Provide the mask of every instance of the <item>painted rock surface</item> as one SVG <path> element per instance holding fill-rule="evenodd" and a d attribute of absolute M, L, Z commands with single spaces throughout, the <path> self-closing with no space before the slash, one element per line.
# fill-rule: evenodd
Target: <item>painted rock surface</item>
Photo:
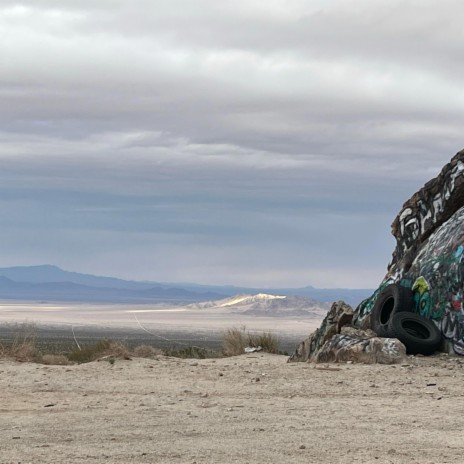
<path fill-rule="evenodd" d="M 370 313 L 381 290 L 391 283 L 397 283 L 414 291 L 415 312 L 433 321 L 441 331 L 446 349 L 460 355 L 464 355 L 464 314 L 463 303 L 464 281 L 464 150 L 456 155 L 443 169 L 439 176 L 429 182 L 406 202 L 392 225 L 392 232 L 398 242 L 386 275 L 376 292 L 356 308 L 352 324 L 364 329 L 370 326 Z"/>

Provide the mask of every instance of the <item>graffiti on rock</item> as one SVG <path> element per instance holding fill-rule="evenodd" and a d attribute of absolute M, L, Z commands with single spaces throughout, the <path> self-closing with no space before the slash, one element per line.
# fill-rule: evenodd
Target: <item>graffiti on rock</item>
<path fill-rule="evenodd" d="M 420 303 L 417 307 L 419 313 L 438 322 L 447 316 L 453 318 L 462 312 L 464 265 L 464 230 L 462 226 L 464 219 L 464 207 L 460 210 L 431 236 L 426 245 L 420 251 L 414 261 L 408 274 L 414 276 L 419 276 L 416 281 L 418 285 L 414 288 L 416 301 Z"/>
<path fill-rule="evenodd" d="M 431 232 L 434 227 L 438 226 L 450 217 L 446 215 L 448 205 L 456 189 L 457 185 L 462 186 L 464 170 L 464 161 L 458 158 L 453 162 L 446 166 L 440 176 L 429 183 L 426 187 L 415 194 L 405 205 L 392 226 L 393 230 L 393 234 L 397 240 L 397 247 L 394 254 L 394 259 L 392 263 L 394 265 L 396 260 L 400 260 L 409 249 L 419 242 Z"/>
<path fill-rule="evenodd" d="M 371 312 L 374 306 L 376 300 L 378 296 L 382 291 L 386 287 L 395 281 L 392 279 L 385 279 L 373 294 L 373 295 L 366 299 L 361 302 L 356 309 L 355 314 L 353 320 L 353 324 L 360 327 L 366 328 L 365 321 Z"/>
<path fill-rule="evenodd" d="M 453 347 L 455 352 L 460 355 L 464 355 L 464 315 L 462 311 L 454 314 L 450 312 L 446 313 L 442 320 L 439 322 L 439 327 L 444 337 L 449 340 L 453 340 Z"/>
<path fill-rule="evenodd" d="M 440 329 L 444 337 L 451 341 L 456 353 L 464 355 L 464 310 L 463 305 L 464 283 L 464 208 L 461 208 L 444 224 L 432 234 L 424 246 L 420 249 L 408 271 L 401 269 L 396 269 L 393 275 L 389 274 L 376 291 L 370 298 L 362 302 L 356 311 L 354 320 L 358 323 L 370 313 L 381 290 L 391 283 L 397 283 L 413 290 L 415 306 L 415 311 L 422 316 L 433 320 Z"/>
<path fill-rule="evenodd" d="M 414 297 L 415 309 L 418 314 L 424 317 L 429 318 L 431 317 L 431 309 L 430 288 L 429 284 L 423 276 L 417 278 L 412 287 L 414 293 Z"/>
<path fill-rule="evenodd" d="M 341 333 L 335 335 L 328 341 L 324 345 L 315 357 L 315 362 L 335 362 L 352 361 L 366 363 L 384 363 L 389 364 L 401 361 L 406 353 L 404 345 L 398 339 L 385 338 L 381 338 L 369 336 L 365 337 L 361 332 L 358 336 L 354 333 L 350 334 L 345 334 Z"/>

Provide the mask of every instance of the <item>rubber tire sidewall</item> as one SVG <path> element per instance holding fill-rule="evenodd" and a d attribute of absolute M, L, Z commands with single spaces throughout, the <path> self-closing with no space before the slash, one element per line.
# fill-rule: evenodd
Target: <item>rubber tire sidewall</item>
<path fill-rule="evenodd" d="M 405 345 L 408 354 L 416 354 L 431 355 L 438 349 L 441 343 L 442 339 L 441 333 L 432 320 L 423 317 L 417 314 L 413 313 L 400 312 L 393 315 L 390 321 L 388 328 L 389 337 L 398 339 Z M 404 326 L 405 322 L 408 322 L 420 325 L 429 332 L 429 336 L 425 338 L 418 337 L 408 332 Z"/>
<path fill-rule="evenodd" d="M 380 337 L 386 338 L 389 337 L 389 323 L 394 314 L 401 312 L 410 312 L 414 309 L 413 292 L 409 289 L 398 284 L 391 284 L 381 291 L 376 300 L 373 308 L 371 312 L 371 329 Z M 393 307 L 390 312 L 389 318 L 384 322 L 381 320 L 385 305 L 389 299 L 393 299 L 394 301 Z"/>

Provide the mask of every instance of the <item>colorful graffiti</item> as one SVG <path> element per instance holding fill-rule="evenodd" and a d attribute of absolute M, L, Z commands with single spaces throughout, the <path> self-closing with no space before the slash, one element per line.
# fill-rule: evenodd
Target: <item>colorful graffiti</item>
<path fill-rule="evenodd" d="M 444 224 L 436 230 L 419 250 L 413 262 L 408 270 L 396 269 L 393 274 L 389 274 L 370 298 L 362 302 L 356 310 L 354 320 L 357 325 L 362 326 L 362 322 L 370 313 L 381 290 L 391 283 L 397 283 L 413 290 L 415 306 L 415 311 L 422 316 L 433 320 L 440 329 L 444 338 L 450 341 L 457 354 L 464 355 L 464 310 L 463 305 L 464 283 L 464 208 L 461 208 Z"/>
<path fill-rule="evenodd" d="M 381 291 L 390 284 L 394 282 L 394 281 L 390 279 L 385 279 L 373 294 L 368 298 L 362 301 L 358 306 L 355 312 L 353 320 L 353 325 L 358 326 L 364 328 L 368 328 L 365 322 L 368 316 L 371 312 L 374 306 L 376 300 Z"/>
<path fill-rule="evenodd" d="M 421 277 L 417 278 L 412 287 L 414 293 L 414 297 L 415 309 L 418 314 L 424 317 L 429 318 L 431 317 L 431 308 L 432 304 L 430 296 L 430 287 L 428 283 L 424 277 L 420 276 Z"/>
<path fill-rule="evenodd" d="M 464 173 L 464 149 L 453 157 L 436 178 L 430 180 L 404 204 L 402 209 L 392 224 L 392 232 L 397 242 L 385 279 L 371 297 L 361 303 L 355 311 L 353 322 L 361 328 L 369 325 L 370 313 L 381 290 L 390 283 L 396 283 L 413 290 L 415 306 L 414 310 L 422 316 L 431 319 L 441 330 L 444 339 L 448 341 L 447 348 L 453 347 L 456 353 L 464 356 Z"/>

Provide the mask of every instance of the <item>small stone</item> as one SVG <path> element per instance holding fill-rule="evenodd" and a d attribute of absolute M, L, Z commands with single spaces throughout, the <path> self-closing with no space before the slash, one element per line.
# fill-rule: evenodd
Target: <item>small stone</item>
<path fill-rule="evenodd" d="M 304 445 L 302 445 L 298 448 L 302 450 L 307 448 L 306 447 L 305 445 Z"/>

